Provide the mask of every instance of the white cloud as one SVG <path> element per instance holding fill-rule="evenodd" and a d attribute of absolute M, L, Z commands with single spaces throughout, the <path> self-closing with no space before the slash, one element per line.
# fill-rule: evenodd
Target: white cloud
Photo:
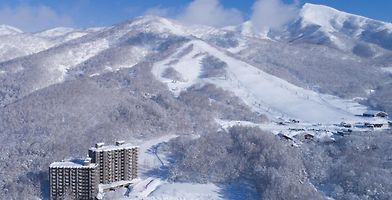
<path fill-rule="evenodd" d="M 272 30 L 281 28 L 284 25 L 290 21 L 296 18 L 298 11 L 298 1 L 296 1 L 292 4 L 285 4 L 280 0 L 257 0 L 253 6 L 253 13 L 251 19 L 253 25 L 256 31 L 267 32 L 272 29 Z"/>
<path fill-rule="evenodd" d="M 243 22 L 243 18 L 241 12 L 236 9 L 231 9 L 225 8 L 220 4 L 219 0 L 194 0 L 187 6 L 183 13 L 178 16 L 177 19 L 185 23 L 192 24 L 200 24 L 218 27 L 221 27 L 231 25 L 235 25 Z"/>
<path fill-rule="evenodd" d="M 4 24 L 14 26 L 23 30 L 24 31 L 28 31 L 32 32 L 60 26 L 72 26 L 73 22 L 71 18 L 66 16 L 62 16 L 58 14 L 53 10 L 49 7 L 43 5 L 37 6 L 22 5 L 13 8 L 9 7 L 4 7 L 0 8 L 0 24 Z"/>
<path fill-rule="evenodd" d="M 165 17 L 169 16 L 170 10 L 169 8 L 165 8 L 158 6 L 160 7 L 154 7 L 147 10 L 146 10 L 144 14 L 148 15 L 152 15 Z"/>

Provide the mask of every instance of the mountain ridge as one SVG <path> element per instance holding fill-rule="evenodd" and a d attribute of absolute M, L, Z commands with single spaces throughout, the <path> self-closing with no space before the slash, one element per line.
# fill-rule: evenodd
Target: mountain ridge
<path fill-rule="evenodd" d="M 27 70 L 34 74 L 38 70 L 41 75 L 34 78 L 34 83 L 28 84 L 30 89 L 11 86 L 12 91 L 20 91 L 27 93 L 64 81 L 68 73 L 94 75 L 117 70 L 121 68 L 130 68 L 153 54 L 160 53 L 172 43 L 197 38 L 205 41 L 244 60 L 246 55 L 238 56 L 246 52 L 252 52 L 252 40 L 271 42 L 294 44 L 302 51 L 304 44 L 311 44 L 318 48 L 324 45 L 344 51 L 348 60 L 358 60 L 357 64 L 366 66 L 369 58 L 386 58 L 392 53 L 373 43 L 359 39 L 355 41 L 346 37 L 344 33 L 338 34 L 326 32 L 318 28 L 309 30 L 298 23 L 303 21 L 299 20 L 288 26 L 295 26 L 289 31 L 283 31 L 281 39 L 261 38 L 257 37 L 253 39 L 251 23 L 246 21 L 242 27 L 226 27 L 221 29 L 207 26 L 189 25 L 182 24 L 177 21 L 156 16 L 141 16 L 110 27 L 91 29 L 85 29 L 81 30 L 65 28 L 57 28 L 26 36 L 42 40 L 47 44 L 40 49 L 20 54 L 25 57 L 14 57 L 7 62 L 7 58 L 3 58 L 4 62 L 0 63 L 1 77 L 6 78 L 8 71 L 16 76 L 21 75 L 26 78 L 18 78 L 27 83 L 33 80 L 23 71 Z M 332 8 L 305 3 L 302 14 L 311 10 L 326 9 L 336 14 L 342 13 Z M 333 43 L 337 41 L 348 41 L 339 49 L 340 44 Z M 297 75 L 293 73 L 292 77 L 280 77 L 294 80 Z M 384 60 L 382 64 L 378 63 L 376 65 L 386 68 Z M 263 68 L 268 63 L 263 63 L 259 66 Z M 134 55 L 127 58 L 127 55 Z M 312 27 L 315 25 L 306 25 Z"/>
<path fill-rule="evenodd" d="M 23 33 L 23 31 L 15 27 L 14 27 L 7 25 L 4 24 L 0 25 L 0 36 L 5 35 L 11 35 Z"/>
<path fill-rule="evenodd" d="M 124 140 L 140 142 L 144 148 L 140 150 L 141 166 L 141 188 L 154 192 L 145 194 L 146 199 L 160 191 L 147 185 L 168 186 L 177 192 L 178 180 L 193 181 L 196 173 L 202 173 L 202 182 L 215 181 L 206 175 L 215 170 L 219 181 L 222 172 L 231 179 L 233 175 L 243 179 L 242 172 L 258 174 L 256 184 L 244 186 L 261 187 L 257 192 L 261 196 L 265 188 L 269 188 L 271 199 L 289 199 L 285 195 L 298 197 L 297 191 L 309 190 L 321 197 L 328 196 L 338 199 L 344 187 L 346 195 L 361 194 L 364 183 L 356 190 L 347 186 L 345 179 L 334 190 L 333 195 L 325 185 L 336 181 L 319 178 L 319 174 L 335 179 L 334 174 L 317 173 L 321 170 L 332 172 L 342 168 L 359 167 L 357 158 L 352 165 L 346 165 L 347 159 L 340 159 L 341 166 L 328 163 L 336 160 L 329 153 L 339 154 L 341 149 L 355 149 L 365 160 L 379 157 L 380 166 L 385 166 L 383 149 L 366 142 L 370 136 L 385 140 L 390 134 L 371 134 L 375 129 L 366 127 L 366 123 L 387 123 L 386 119 L 359 117 L 367 109 L 384 110 L 392 114 L 391 72 L 392 52 L 385 43 L 377 44 L 376 38 L 392 42 L 387 32 L 381 32 L 384 37 L 378 37 L 376 30 L 368 27 L 366 37 L 350 38 L 346 29 L 339 29 L 335 32 L 328 32 L 313 23 L 303 27 L 300 20 L 292 21 L 284 30 L 272 32 L 266 37 L 261 37 L 253 32 L 252 24 L 248 22 L 238 26 L 220 28 L 198 25 L 184 25 L 175 20 L 152 16 L 142 16 L 108 27 L 80 29 L 57 28 L 37 33 L 22 33 L 0 36 L 0 139 L 3 143 L 0 159 L 0 199 L 46 199 L 48 184 L 47 166 L 52 162 L 71 156 L 76 158 L 85 155 L 85 149 L 94 143 Z M 231 194 L 232 190 L 215 187 L 207 199 L 221 199 L 223 190 Z M 378 175 L 374 191 L 389 192 L 379 181 L 386 175 L 384 170 Z M 284 196 L 276 197 L 276 186 L 282 191 L 287 191 L 298 185 L 292 193 L 278 192 Z M 304 167 L 303 156 L 311 164 L 316 172 Z M 281 179 L 281 165 L 275 161 L 284 161 L 286 170 Z M 356 199 L 377 197 L 378 193 L 371 196 L 366 192 Z M 346 139 L 350 146 L 339 146 L 342 141 L 338 138 Z M 352 127 L 353 133 L 341 126 L 341 122 Z M 171 174 L 171 168 L 178 163 L 184 163 Z M 256 168 L 252 165 L 246 168 L 250 161 L 261 164 Z M 307 152 L 309 146 L 324 149 Z M 165 156 L 171 151 L 177 152 L 179 156 Z M 383 152 L 383 156 L 376 155 L 374 149 Z M 158 181 L 171 177 L 173 182 Z M 235 171 L 237 163 L 244 171 Z M 233 131 L 227 131 L 233 126 L 239 126 Z M 221 156 L 222 160 L 216 163 L 216 158 Z M 274 183 L 265 181 L 276 178 Z M 361 144 L 352 143 L 353 138 Z M 211 147 L 205 148 L 206 141 Z M 163 136 L 169 140 L 159 140 Z M 270 164 L 265 165 L 267 157 Z M 179 157 L 186 160 L 174 160 Z M 361 167 L 355 170 L 363 172 Z"/>

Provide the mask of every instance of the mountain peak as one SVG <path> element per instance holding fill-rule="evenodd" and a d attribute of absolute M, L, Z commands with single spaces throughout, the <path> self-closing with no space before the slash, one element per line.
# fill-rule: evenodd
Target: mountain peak
<path fill-rule="evenodd" d="M 314 14 L 320 15 L 324 15 L 337 16 L 335 15 L 359 17 L 361 18 L 366 19 L 368 18 L 362 16 L 349 13 L 324 5 L 317 4 L 305 3 L 302 8 L 301 11 L 301 15 L 311 14 L 316 15 Z"/>
<path fill-rule="evenodd" d="M 129 21 L 132 23 L 137 23 L 135 22 L 142 23 L 153 23 L 160 22 L 158 23 L 163 22 L 168 20 L 166 18 L 154 15 L 143 15 L 145 16 L 140 16 L 136 17 Z"/>
<path fill-rule="evenodd" d="M 327 31 L 332 31 L 336 29 L 336 26 L 342 26 L 343 24 L 347 19 L 350 14 L 342 12 L 330 7 L 322 5 L 318 5 L 306 3 L 303 7 L 300 13 L 300 16 L 302 19 L 303 26 L 310 24 L 318 25 Z"/>
<path fill-rule="evenodd" d="M 40 32 L 36 33 L 36 35 L 43 37 L 56 37 L 65 35 L 71 32 L 75 31 L 75 29 L 74 28 L 66 27 L 55 27 L 57 28 L 50 29 Z"/>
<path fill-rule="evenodd" d="M 304 4 L 302 9 L 305 10 L 309 9 L 316 10 L 327 10 L 336 12 L 340 12 L 340 11 L 336 9 L 325 5 L 315 4 L 310 3 L 306 3 Z"/>
<path fill-rule="evenodd" d="M 179 35 L 184 35 L 184 28 L 182 27 L 184 26 L 172 19 L 168 19 L 163 17 L 151 15 L 148 15 L 144 16 L 140 16 L 132 19 L 120 25 L 120 27 L 127 28 L 125 29 L 139 30 L 143 32 L 165 33 L 171 33 Z"/>
<path fill-rule="evenodd" d="M 310 24 L 317 25 L 321 27 L 328 32 L 332 32 L 338 30 L 342 28 L 346 22 L 354 23 L 360 27 L 364 24 L 371 22 L 373 23 L 376 22 L 380 24 L 384 24 L 386 27 L 390 27 L 390 24 L 385 22 L 375 20 L 361 16 L 353 14 L 338 10 L 334 8 L 323 5 L 321 5 L 306 3 L 301 10 L 300 15 L 302 22 L 303 26 Z"/>
<path fill-rule="evenodd" d="M 19 29 L 8 25 L 3 25 L 5 24 L 1 25 L 0 26 L 0 35 L 11 35 L 23 33 L 24 32 Z"/>

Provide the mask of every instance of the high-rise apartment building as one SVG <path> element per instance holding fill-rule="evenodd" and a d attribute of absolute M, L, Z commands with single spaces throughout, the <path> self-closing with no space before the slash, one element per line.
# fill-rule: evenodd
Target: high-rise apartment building
<path fill-rule="evenodd" d="M 98 165 L 94 163 L 91 163 L 91 158 L 88 158 L 84 161 L 79 161 L 57 162 L 51 164 L 49 169 L 50 200 L 66 199 L 91 200 L 96 199 L 98 192 L 99 174 Z"/>
<path fill-rule="evenodd" d="M 99 174 L 99 180 L 101 184 L 110 184 L 114 182 L 125 181 L 129 181 L 137 177 L 137 172 L 138 148 L 132 145 L 126 144 L 122 141 L 118 141 L 115 145 L 111 145 L 105 146 L 104 143 L 99 143 L 95 145 L 95 147 L 89 149 L 89 156 L 92 160 L 92 162 L 98 164 Z"/>
<path fill-rule="evenodd" d="M 51 164 L 49 168 L 49 176 L 50 200 L 70 199 L 83 200 L 92 200 L 97 198 L 98 193 L 104 192 L 110 190 L 120 187 L 128 186 L 137 176 L 137 170 L 138 148 L 132 145 L 126 144 L 122 141 L 119 141 L 114 145 L 105 146 L 104 143 L 99 143 L 95 145 L 95 147 L 89 149 L 89 158 L 83 161 L 78 161 L 56 162 Z"/>

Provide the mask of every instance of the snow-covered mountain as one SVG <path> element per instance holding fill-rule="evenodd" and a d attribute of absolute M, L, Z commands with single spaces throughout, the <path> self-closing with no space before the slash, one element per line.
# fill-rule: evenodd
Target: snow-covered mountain
<path fill-rule="evenodd" d="M 37 188 L 34 181 L 26 183 L 29 187 L 20 188 L 15 184 L 19 179 L 26 180 L 43 174 L 25 174 L 26 169 L 41 171 L 57 156 L 76 155 L 99 138 L 106 140 L 122 137 L 138 138 L 142 141 L 147 137 L 168 134 L 172 135 L 193 134 L 197 137 L 204 133 L 224 129 L 223 124 L 246 124 L 267 129 L 273 132 L 310 127 L 316 132 L 316 138 L 330 137 L 337 124 L 343 121 L 352 123 L 369 121 L 357 116 L 371 107 L 392 112 L 390 87 L 392 75 L 389 71 L 392 66 L 392 29 L 390 24 L 346 13 L 324 6 L 305 4 L 296 19 L 280 30 L 274 30 L 265 35 L 255 32 L 250 21 L 238 26 L 219 28 L 197 25 L 185 25 L 175 20 L 152 16 L 142 16 L 113 26 L 87 29 L 57 28 L 37 33 L 26 33 L 8 26 L 0 26 L 0 140 L 8 144 L 0 158 L 0 170 L 14 168 L 14 156 L 21 156 L 20 164 L 0 182 L 0 188 L 5 188 L 9 191 L 22 190 L 30 194 L 29 188 Z M 290 121 L 301 121 L 299 125 L 276 127 L 278 123 L 285 123 Z M 58 147 L 64 151 L 53 154 Z M 148 181 L 140 182 L 142 189 Z M 17 143 L 18 151 L 13 150 Z"/>
<path fill-rule="evenodd" d="M 81 37 L 85 35 L 99 30 L 99 28 L 90 29 L 82 30 L 77 30 L 69 28 L 57 28 L 37 33 L 25 33 L 13 27 L 2 25 L 0 28 L 0 61 L 2 62 L 20 57 L 34 54 L 56 46 L 68 41 Z"/>
<path fill-rule="evenodd" d="M 4 38 L 2 60 L 10 60 L 0 64 L 0 68 L 4 85 L 1 91 L 7 91 L 8 102 L 2 101 L 3 106 L 9 103 L 17 96 L 22 97 L 30 93 L 76 76 L 95 76 L 125 68 L 129 68 L 141 62 L 150 61 L 152 57 L 158 60 L 170 55 L 168 48 L 175 52 L 175 48 L 182 48 L 183 43 L 199 40 L 214 48 L 222 56 L 248 64 L 252 67 L 265 71 L 281 79 L 301 87 L 311 87 L 317 91 L 347 97 L 364 97 L 366 92 L 384 84 L 382 80 L 375 83 L 374 79 L 384 79 L 388 77 L 383 69 L 389 67 L 387 58 L 392 53 L 384 46 L 389 43 L 382 42 L 379 46 L 375 41 L 384 40 L 388 41 L 388 37 L 383 38 L 367 35 L 371 30 L 373 34 L 389 33 L 391 24 L 372 20 L 338 11 L 328 7 L 309 4 L 305 4 L 297 20 L 287 26 L 286 30 L 280 34 L 279 39 L 253 37 L 252 33 L 251 22 L 247 22 L 238 29 L 228 27 L 220 29 L 204 26 L 187 26 L 173 20 L 152 16 L 139 17 L 112 27 L 81 30 L 76 30 L 68 28 L 57 28 L 33 34 L 26 34 L 17 32 Z M 370 53 L 378 56 L 378 60 L 367 59 L 364 55 Z M 352 82 L 364 84 L 357 84 L 353 91 L 346 96 L 342 95 L 352 88 Z M 340 86 L 329 81 L 341 78 L 342 84 Z M 272 106 L 274 110 L 287 110 L 287 108 Z M 27 40 L 21 43 L 10 39 Z M 251 88 L 249 92 L 254 93 L 257 88 Z M 352 48 L 353 53 L 347 51 L 348 47 Z M 264 85 L 263 81 L 253 83 Z M 186 62 L 178 58 L 176 62 Z M 261 105 L 269 109 L 271 105 Z M 284 49 L 290 49 L 286 54 Z M 287 113 L 281 112 L 282 117 Z M 312 58 L 306 57 L 312 54 Z"/>
<path fill-rule="evenodd" d="M 13 35 L 23 33 L 23 31 L 21 31 L 21 30 L 11 26 L 6 25 L 2 24 L 4 25 L 0 25 L 0 36 L 3 35 Z"/>
<path fill-rule="evenodd" d="M 306 3 L 299 11 L 299 15 L 280 29 L 261 33 L 256 31 L 251 20 L 235 27 L 226 27 L 227 30 L 232 30 L 245 36 L 263 39 L 268 39 L 278 41 L 285 41 L 291 43 L 305 43 L 329 46 L 347 52 L 351 52 L 360 57 L 378 57 L 384 55 L 385 49 L 392 50 L 391 42 L 392 36 L 392 24 L 390 23 L 379 21 L 356 15 L 340 11 L 330 7 Z"/>
<path fill-rule="evenodd" d="M 211 83 L 220 87 L 237 95 L 249 106 L 260 113 L 266 114 L 273 118 L 284 117 L 300 119 L 308 122 L 319 123 L 338 123 L 339 121 L 352 120 L 355 114 L 359 114 L 366 110 L 353 102 L 345 102 L 334 97 L 326 95 L 322 95 L 293 85 L 284 80 L 278 78 L 264 72 L 256 67 L 234 58 L 228 55 L 216 48 L 200 40 L 192 40 L 186 44 L 171 56 L 155 64 L 153 68 L 153 74 L 163 82 L 167 84 L 172 91 L 177 95 L 183 91 L 196 84 L 203 83 Z"/>
<path fill-rule="evenodd" d="M 376 56 L 375 48 L 380 47 L 385 49 L 392 50 L 392 47 L 390 42 L 392 37 L 392 24 L 375 20 L 339 11 L 330 7 L 321 5 L 305 4 L 300 12 L 299 18 L 294 22 L 288 26 L 286 39 L 293 41 L 302 41 L 317 44 L 331 45 L 342 50 L 348 51 L 352 50 L 356 54 L 360 56 L 371 57 Z"/>

